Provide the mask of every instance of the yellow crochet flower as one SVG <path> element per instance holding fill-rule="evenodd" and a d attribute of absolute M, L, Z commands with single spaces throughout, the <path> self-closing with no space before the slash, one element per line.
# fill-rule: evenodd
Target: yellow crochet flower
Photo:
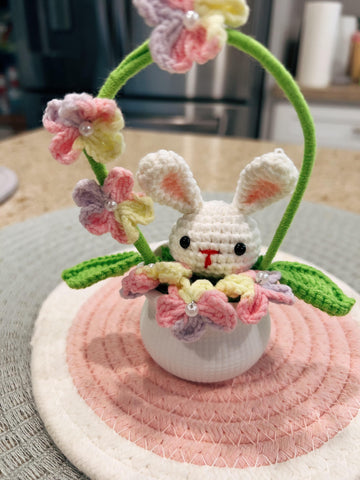
<path fill-rule="evenodd" d="M 246 275 L 240 274 L 232 274 L 225 277 L 219 281 L 216 285 L 216 289 L 224 293 L 227 297 L 232 298 L 237 298 L 238 296 L 249 299 L 253 298 L 255 294 L 254 284 L 254 280 L 250 277 Z"/>
<path fill-rule="evenodd" d="M 149 265 L 142 267 L 138 267 L 136 270 L 136 274 L 144 273 L 149 279 L 157 280 L 161 283 L 165 283 L 170 285 L 174 285 L 178 286 L 181 285 L 183 280 L 191 277 L 192 271 L 184 266 L 178 262 L 158 262 L 150 266 Z"/>
<path fill-rule="evenodd" d="M 210 281 L 204 279 L 198 280 L 191 284 L 188 279 L 183 279 L 181 283 L 181 287 L 178 291 L 179 296 L 183 299 L 186 304 L 193 302 L 198 302 L 200 298 L 206 291 L 210 290 L 214 290 L 215 288 Z"/>
<path fill-rule="evenodd" d="M 92 122 L 92 132 L 89 136 L 84 135 L 80 136 L 76 139 L 74 144 L 75 148 L 81 149 L 85 148 L 88 154 L 98 162 L 103 163 L 107 163 L 116 160 L 123 152 L 125 148 L 125 144 L 123 136 L 120 131 L 124 126 L 124 120 L 119 108 L 114 113 L 114 117 L 111 122 L 98 119 Z"/>
<path fill-rule="evenodd" d="M 134 194 L 132 200 L 127 200 L 119 204 L 114 212 L 114 216 L 116 220 L 123 228 L 128 239 L 128 243 L 134 243 L 139 238 L 139 232 L 137 228 L 137 224 L 146 225 L 152 222 L 154 218 L 153 202 L 151 198 L 147 196 L 141 196 Z"/>
<path fill-rule="evenodd" d="M 212 38 L 217 37 L 223 44 L 226 42 L 226 33 L 224 29 L 224 24 L 232 28 L 236 28 L 245 24 L 249 15 L 249 8 L 245 0 L 228 0 L 224 1 L 214 0 L 194 0 L 194 10 L 199 14 L 201 19 L 200 23 L 206 28 L 208 38 Z M 224 34 L 225 36 L 225 40 L 223 41 Z"/>

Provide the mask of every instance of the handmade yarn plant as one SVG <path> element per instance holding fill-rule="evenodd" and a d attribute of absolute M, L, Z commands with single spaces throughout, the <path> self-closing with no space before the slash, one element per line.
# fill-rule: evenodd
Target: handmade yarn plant
<path fill-rule="evenodd" d="M 133 244 L 137 250 L 91 259 L 63 272 L 63 279 L 73 289 L 85 288 L 108 277 L 123 276 L 121 295 L 130 299 L 143 294 L 155 295 L 156 321 L 161 328 L 167 329 L 181 342 L 198 342 L 209 328 L 231 333 L 239 323 L 258 324 L 266 314 L 269 302 L 292 304 L 297 297 L 331 315 L 342 316 L 349 312 L 355 301 L 345 295 L 337 285 L 319 270 L 304 264 L 273 260 L 292 221 L 304 193 L 314 163 L 316 147 L 314 125 L 307 105 L 295 81 L 279 61 L 263 46 L 254 39 L 238 31 L 223 26 L 237 28 L 246 22 L 250 10 L 243 0 L 235 0 L 215 3 L 208 0 L 134 0 L 134 4 L 149 25 L 154 27 L 150 39 L 129 54 L 109 76 L 95 98 L 87 94 L 67 94 L 64 99 L 49 102 L 43 120 L 45 128 L 55 135 L 50 146 L 51 154 L 62 164 L 71 164 L 83 151 L 98 181 L 82 180 L 76 185 L 73 196 L 75 202 L 80 208 L 80 222 L 91 234 L 100 235 L 109 232 L 119 243 Z M 170 73 L 186 73 L 195 62 L 201 64 L 215 57 L 226 44 L 253 57 L 273 76 L 296 110 L 304 135 L 303 163 L 299 174 L 290 159 L 279 149 L 255 159 L 241 173 L 232 203 L 203 201 L 197 184 L 184 160 L 173 152 L 161 150 L 142 159 L 137 174 L 138 181 L 145 194 L 132 192 L 134 181 L 132 173 L 118 166 L 108 172 L 104 164 L 119 157 L 125 147 L 121 131 L 124 126 L 123 118 L 114 98 L 127 81 L 153 62 Z M 146 225 L 154 220 L 152 200 L 179 210 L 183 215 L 171 231 L 168 243 L 154 253 L 137 225 Z M 260 235 L 255 222 L 248 215 L 291 193 L 291 199 L 265 255 L 260 257 Z"/>

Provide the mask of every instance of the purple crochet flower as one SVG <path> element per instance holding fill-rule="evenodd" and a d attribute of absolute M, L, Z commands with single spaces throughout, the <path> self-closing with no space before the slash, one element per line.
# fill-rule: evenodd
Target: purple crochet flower
<path fill-rule="evenodd" d="M 290 287 L 286 285 L 279 283 L 281 277 L 281 273 L 277 271 L 257 271 L 255 279 L 259 286 L 271 292 L 267 292 L 267 298 L 271 301 L 275 303 L 285 303 L 289 304 L 294 303 L 295 297 Z"/>
<path fill-rule="evenodd" d="M 200 339 L 204 333 L 207 324 L 212 323 L 205 318 L 197 315 L 194 317 L 187 317 L 187 320 L 183 319 L 177 320 L 175 324 L 171 328 L 173 335 L 178 339 L 187 343 L 191 343 L 196 341 Z"/>
<path fill-rule="evenodd" d="M 236 309 L 238 315 L 243 323 L 252 324 L 258 323 L 264 316 L 268 310 L 268 306 L 269 302 L 280 303 L 290 305 L 294 303 L 295 297 L 290 287 L 289 286 L 278 283 L 281 277 L 281 273 L 276 271 L 256 271 L 251 270 L 246 272 L 246 274 L 255 280 L 255 294 L 252 298 L 250 297 L 241 299 Z"/>
<path fill-rule="evenodd" d="M 91 234 L 100 235 L 110 232 L 114 239 L 121 243 L 133 243 L 139 238 L 139 232 L 136 226 L 139 223 L 145 225 L 151 222 L 154 218 L 152 201 L 149 197 L 133 193 L 132 190 L 134 182 L 133 176 L 131 172 L 121 167 L 116 167 L 110 171 L 102 187 L 93 180 L 82 180 L 78 182 L 73 193 L 73 198 L 76 204 L 81 207 L 80 216 L 80 222 Z"/>
<path fill-rule="evenodd" d="M 133 0 L 134 4 L 149 26 L 155 27 L 150 38 L 150 49 L 152 57 L 159 67 L 171 73 L 184 73 L 188 71 L 194 62 L 202 64 L 215 57 L 226 43 L 227 37 L 225 25 L 235 28 L 242 25 L 247 21 L 249 10 L 245 0 L 224 0 L 218 3 L 211 0 Z"/>

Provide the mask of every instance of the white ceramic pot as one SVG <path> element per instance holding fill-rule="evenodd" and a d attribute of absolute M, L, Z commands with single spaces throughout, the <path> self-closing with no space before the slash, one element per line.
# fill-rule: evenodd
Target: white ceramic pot
<path fill-rule="evenodd" d="M 142 310 L 140 325 L 142 339 L 146 349 L 155 362 L 167 371 L 183 379 L 196 382 L 218 382 L 233 378 L 243 373 L 255 364 L 265 351 L 270 335 L 271 326 L 269 313 L 265 315 L 260 322 L 254 325 L 244 324 L 240 322 L 232 332 L 225 332 L 207 325 L 206 331 L 200 339 L 192 343 L 187 343 L 177 339 L 168 328 L 162 327 L 156 322 L 156 302 L 161 293 L 154 291 L 147 294 L 147 299 Z"/>

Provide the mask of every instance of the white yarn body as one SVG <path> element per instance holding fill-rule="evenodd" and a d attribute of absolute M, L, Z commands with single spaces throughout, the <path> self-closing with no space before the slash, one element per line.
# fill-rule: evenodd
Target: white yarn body
<path fill-rule="evenodd" d="M 232 332 L 227 332 L 208 326 L 203 336 L 195 342 L 191 343 L 181 342 L 172 334 L 171 329 L 159 326 L 156 320 L 156 301 L 162 293 L 156 292 L 150 292 L 142 310 L 140 322 L 140 329 L 143 342 L 146 349 L 155 362 L 168 372 L 176 376 L 189 381 L 208 383 L 223 381 L 233 378 L 245 372 L 257 362 L 264 352 L 269 340 L 271 328 L 271 323 L 269 313 L 265 315 L 259 323 L 251 325 L 240 322 Z"/>
<path fill-rule="evenodd" d="M 169 239 L 169 245 L 170 251 L 175 260 L 184 264 L 194 272 L 206 277 L 219 277 L 248 270 L 256 261 L 259 255 L 261 244 L 260 233 L 255 220 L 242 214 L 235 206 L 221 201 L 211 201 L 203 204 L 198 212 L 184 215 L 179 219 L 172 229 Z M 217 251 L 220 253 L 211 255 L 211 264 L 205 268 L 206 254 L 200 252 L 207 250 Z M 246 248 L 245 254 L 239 256 L 235 254 L 235 245 L 242 242 Z M 185 236 L 190 239 L 190 245 L 185 250 L 180 243 L 180 239 Z"/>

